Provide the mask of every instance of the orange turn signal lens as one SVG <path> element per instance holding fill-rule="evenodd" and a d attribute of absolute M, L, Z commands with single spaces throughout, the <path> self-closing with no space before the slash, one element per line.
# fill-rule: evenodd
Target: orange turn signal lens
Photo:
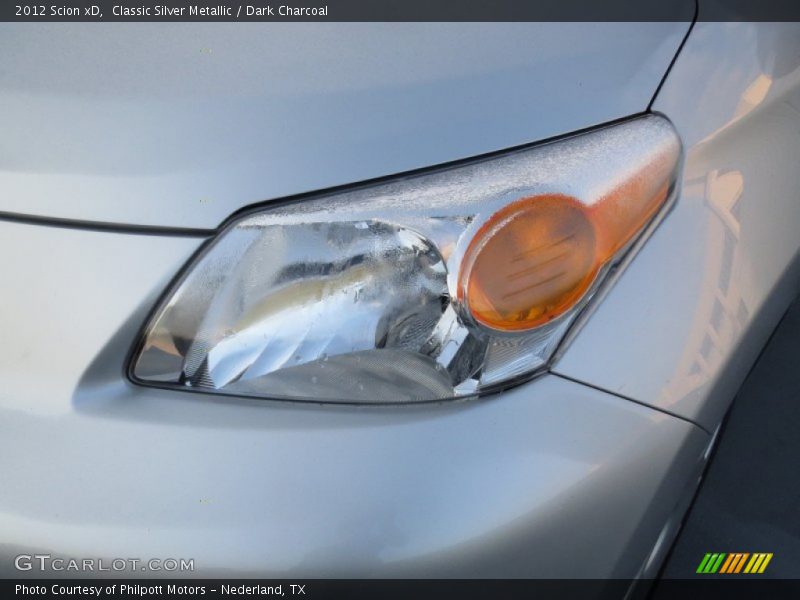
<path fill-rule="evenodd" d="M 466 297 L 469 311 L 478 322 L 493 329 L 514 331 L 527 330 L 545 323 L 563 312 L 586 292 L 597 272 L 595 229 L 578 201 L 568 196 L 548 195 L 524 198 L 495 213 L 478 231 L 467 251 L 465 267 L 466 281 L 458 288 Z"/>
<path fill-rule="evenodd" d="M 600 269 L 644 227 L 667 198 L 667 186 L 642 191 L 640 179 L 636 184 L 623 185 L 588 205 L 571 196 L 556 194 L 539 195 L 518 200 L 498 211 L 477 231 L 465 254 L 458 285 L 459 299 L 478 323 L 495 330 L 508 331 L 526 331 L 542 325 L 558 317 L 577 304 L 592 286 Z"/>

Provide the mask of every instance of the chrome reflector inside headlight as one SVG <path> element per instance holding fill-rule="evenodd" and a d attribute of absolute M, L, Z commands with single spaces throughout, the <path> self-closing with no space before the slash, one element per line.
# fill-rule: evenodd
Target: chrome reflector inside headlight
<path fill-rule="evenodd" d="M 673 196 L 680 155 L 679 140 L 667 119 L 652 115 L 558 141 L 395 181 L 252 211 L 233 221 L 197 256 L 154 315 L 132 367 L 132 378 L 141 383 L 236 395 L 316 401 L 381 403 L 426 401 L 473 395 L 527 376 L 544 367 L 571 324 L 605 278 Z"/>

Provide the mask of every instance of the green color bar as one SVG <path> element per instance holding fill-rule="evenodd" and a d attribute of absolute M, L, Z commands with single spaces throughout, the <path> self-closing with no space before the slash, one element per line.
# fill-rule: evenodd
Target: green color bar
<path fill-rule="evenodd" d="M 704 558 L 697 570 L 697 573 L 707 573 L 710 566 L 716 559 L 718 555 L 716 554 L 707 553 Z"/>
<path fill-rule="evenodd" d="M 705 567 L 709 560 L 711 556 L 711 554 L 710 553 L 706 553 L 696 571 L 696 573 L 703 573 Z"/>
<path fill-rule="evenodd" d="M 716 573 L 723 561 L 726 556 L 726 553 L 721 553 L 716 561 L 713 565 L 709 570 L 710 573 Z"/>

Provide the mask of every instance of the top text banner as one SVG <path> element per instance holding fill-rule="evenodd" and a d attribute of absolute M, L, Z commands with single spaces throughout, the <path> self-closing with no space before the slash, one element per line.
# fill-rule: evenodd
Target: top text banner
<path fill-rule="evenodd" d="M 21 0 L 4 0 L 0 5 L 0 21 L 14 22 L 95 21 L 133 22 L 142 21 L 186 22 L 219 21 L 286 21 L 379 22 L 422 21 L 436 22 L 523 21 L 677 21 L 688 22 L 697 19 L 707 21 L 800 21 L 800 2 L 795 0 L 698 0 L 613 0 L 282 0 L 219 0 L 215 2 L 201 3 L 184 0 L 68 0 L 29 2 Z"/>

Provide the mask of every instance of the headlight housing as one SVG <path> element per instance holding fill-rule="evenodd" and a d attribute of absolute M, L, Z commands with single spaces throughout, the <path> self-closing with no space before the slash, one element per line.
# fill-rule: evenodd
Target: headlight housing
<path fill-rule="evenodd" d="M 138 383 L 214 393 L 323 402 L 391 403 L 439 400 L 478 394 L 518 381 L 543 369 L 578 314 L 675 193 L 681 150 L 675 130 L 664 117 L 650 115 L 576 136 L 385 183 L 257 209 L 236 218 L 194 258 L 151 318 L 131 367 L 131 375 Z"/>

